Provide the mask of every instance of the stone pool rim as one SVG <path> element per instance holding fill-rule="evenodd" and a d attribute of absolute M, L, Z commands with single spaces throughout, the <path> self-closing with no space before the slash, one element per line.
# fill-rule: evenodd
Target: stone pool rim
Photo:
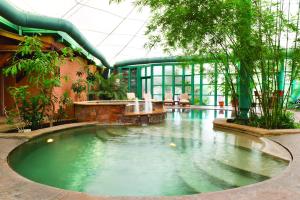
<path fill-rule="evenodd" d="M 297 145 L 300 141 L 300 135 L 281 136 L 270 138 L 272 140 L 286 148 L 291 154 L 291 160 L 288 166 L 278 175 L 265 181 L 237 188 L 213 192 L 181 196 L 128 196 L 120 197 L 116 196 L 112 197 L 106 196 L 93 196 L 89 194 L 61 189 L 34 182 L 20 175 L 11 168 L 8 163 L 8 156 L 13 150 L 29 140 L 33 138 L 63 130 L 79 127 L 89 126 L 97 124 L 97 122 L 93 122 L 89 123 L 77 123 L 42 129 L 25 134 L 26 136 L 18 134 L 4 134 L 12 137 L 1 138 L 2 134 L 0 136 L 0 198 L 9 199 L 80 199 L 84 200 L 95 199 L 160 199 L 206 199 L 210 200 L 221 199 L 259 199 L 296 199 L 300 196 L 299 185 L 300 176 L 297 172 L 300 168 L 300 153 L 297 153 L 300 149 Z"/>

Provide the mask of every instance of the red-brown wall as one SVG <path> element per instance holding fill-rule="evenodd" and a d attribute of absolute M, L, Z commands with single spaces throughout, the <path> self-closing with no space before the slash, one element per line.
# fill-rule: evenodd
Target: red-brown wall
<path fill-rule="evenodd" d="M 87 65 L 87 61 L 80 57 L 77 57 L 73 62 L 68 59 L 65 60 L 63 65 L 60 67 L 61 83 L 61 87 L 58 87 L 54 89 L 54 93 L 53 94 L 59 99 L 65 92 L 68 93 L 71 98 L 74 102 L 79 101 L 86 101 L 87 99 L 87 94 L 88 93 L 84 92 L 78 97 L 72 90 L 72 83 L 73 83 L 78 79 L 77 72 L 80 71 L 84 73 L 81 77 L 81 78 L 85 80 L 86 76 Z M 13 104 L 13 100 L 9 94 L 8 89 L 10 87 L 14 87 L 28 84 L 28 78 L 26 77 L 23 79 L 18 83 L 16 83 L 16 79 L 17 78 L 9 76 L 11 77 L 4 77 L 4 86 L 5 84 L 4 93 L 4 103 L 6 108 L 10 108 Z M 33 94 L 36 92 L 36 89 L 32 88 L 29 89 L 30 93 Z M 69 109 L 68 114 L 72 116 L 73 116 L 73 109 Z M 56 109 L 58 109 L 58 103 L 56 103 Z M 66 75 L 67 79 L 65 80 L 64 78 Z"/>
<path fill-rule="evenodd" d="M 79 101 L 83 101 L 87 100 L 87 95 L 85 91 L 78 97 L 72 90 L 72 84 L 78 79 L 77 72 L 79 71 L 84 72 L 81 78 L 84 79 L 86 78 L 86 72 L 88 67 L 94 70 L 95 66 L 87 66 L 87 60 L 82 57 L 78 56 L 72 61 L 66 58 L 60 69 L 60 73 L 61 77 L 67 76 L 68 77 L 67 81 L 62 78 L 61 83 L 61 87 L 54 89 L 54 93 L 59 99 L 66 91 L 74 102 Z M 8 91 L 8 87 L 14 87 L 24 85 L 28 85 L 28 78 L 24 77 L 20 82 L 16 83 L 16 77 L 11 76 L 7 77 L 0 77 L 0 82 L 2 78 L 2 81 L 0 87 L 0 115 L 4 114 L 3 113 L 3 105 L 8 109 L 13 106 L 13 101 Z M 41 38 L 51 43 L 52 41 L 54 46 L 59 47 L 63 47 L 63 44 L 58 43 L 53 39 L 49 36 Z M 73 107 L 71 106 L 68 112 L 71 118 L 74 114 L 73 111 Z M 0 63 L 0 69 L 2 69 L 8 64 L 6 63 Z M 33 94 L 37 91 L 35 88 L 31 88 L 29 93 Z M 56 108 L 58 108 L 58 103 L 56 103 Z M 0 54 L 0 58 L 4 56 Z M 3 102 L 4 99 L 4 104 Z"/>

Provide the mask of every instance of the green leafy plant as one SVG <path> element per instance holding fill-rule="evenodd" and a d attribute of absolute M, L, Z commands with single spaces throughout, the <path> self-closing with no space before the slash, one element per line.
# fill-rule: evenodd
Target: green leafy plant
<path fill-rule="evenodd" d="M 120 83 L 120 75 L 118 74 L 111 74 L 108 78 L 104 78 L 101 74 L 96 74 L 96 82 L 95 80 L 96 87 L 95 92 L 99 97 L 100 99 L 107 100 L 122 100 L 126 99 L 127 95 L 126 96 L 127 91 L 127 87 L 123 84 Z"/>
<path fill-rule="evenodd" d="M 42 43 L 37 36 L 29 37 L 25 36 L 25 40 L 20 45 L 9 66 L 3 70 L 6 76 L 16 76 L 20 73 L 23 73 L 28 80 L 28 85 L 12 88 L 11 87 L 10 93 L 15 101 L 15 105 L 12 109 L 19 113 L 18 115 L 25 121 L 30 122 L 30 126 L 33 130 L 39 127 L 46 116 L 48 119 L 52 127 L 55 113 L 55 104 L 58 99 L 54 94 L 53 89 L 60 86 L 62 78 L 59 73 L 59 67 L 67 57 L 73 59 L 72 49 L 68 48 L 61 49 L 61 55 L 56 51 L 44 51 Z M 36 89 L 34 93 L 31 93 L 28 88 Z"/>
<path fill-rule="evenodd" d="M 73 102 L 68 93 L 67 92 L 63 92 L 65 93 L 60 97 L 59 103 L 59 107 L 56 113 L 55 121 L 58 122 L 59 122 L 68 117 L 67 113 L 66 111 L 68 106 L 70 106 Z"/>
<path fill-rule="evenodd" d="M 42 94 L 31 96 L 29 92 L 28 91 L 28 86 L 22 86 L 18 87 L 10 87 L 9 90 L 10 93 L 13 98 L 15 103 L 15 107 L 8 112 L 9 120 L 10 118 L 10 123 L 14 123 L 18 124 L 22 123 L 26 125 L 23 129 L 27 126 L 28 126 L 32 129 L 36 129 L 40 128 L 40 125 L 43 119 L 43 115 L 45 112 L 45 105 L 49 104 L 49 99 Z M 18 120 L 15 123 L 14 120 Z"/>
<path fill-rule="evenodd" d="M 78 79 L 73 83 L 72 84 L 72 89 L 75 94 L 76 92 L 76 94 L 79 98 L 80 100 L 81 93 L 85 91 L 86 91 L 87 86 L 85 85 L 87 85 L 87 81 L 86 81 L 82 78 L 83 72 L 77 72 L 77 75 Z"/>
<path fill-rule="evenodd" d="M 135 4 L 140 7 L 150 7 L 152 15 L 148 23 L 146 32 L 150 41 L 145 45 L 150 49 L 155 46 L 162 46 L 167 53 L 177 52 L 180 48 L 187 56 L 204 57 L 221 62 L 217 69 L 225 75 L 225 80 L 228 89 L 233 98 L 238 95 L 239 101 L 239 109 L 237 113 L 237 118 L 252 122 L 255 118 L 248 117 L 249 110 L 254 101 L 253 92 L 257 90 L 258 109 L 251 111 L 260 116 L 262 127 L 270 129 L 286 126 L 282 119 L 286 119 L 289 100 L 293 81 L 299 79 L 300 63 L 299 33 L 300 17 L 299 8 L 292 12 L 292 5 L 284 0 L 273 1 L 269 0 L 207 0 L 203 1 L 195 0 L 162 1 L 158 0 L 135 0 Z M 231 65 L 238 76 L 232 74 L 230 67 Z M 111 0 L 111 2 L 122 2 L 122 0 Z"/>

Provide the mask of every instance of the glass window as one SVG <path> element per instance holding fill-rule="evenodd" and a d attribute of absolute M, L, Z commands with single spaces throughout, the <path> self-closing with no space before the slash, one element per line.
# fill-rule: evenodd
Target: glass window
<path fill-rule="evenodd" d="M 225 80 L 226 82 L 224 74 L 218 74 L 218 84 L 225 84 Z"/>
<path fill-rule="evenodd" d="M 153 89 L 153 93 L 156 94 L 162 94 L 162 86 L 154 86 Z"/>
<path fill-rule="evenodd" d="M 162 99 L 162 95 L 160 94 L 157 94 L 153 95 L 153 98 L 156 100 L 161 101 Z"/>
<path fill-rule="evenodd" d="M 175 76 L 175 84 L 180 84 L 181 86 L 182 82 L 182 77 L 181 76 L 177 76 L 176 78 Z"/>
<path fill-rule="evenodd" d="M 203 67 L 204 72 L 202 72 L 206 74 L 213 73 L 214 73 L 214 63 L 205 63 L 204 62 Z"/>
<path fill-rule="evenodd" d="M 146 74 L 146 70 L 143 66 L 141 69 L 141 76 L 144 77 L 146 76 L 145 72 Z"/>
<path fill-rule="evenodd" d="M 225 86 L 223 85 L 218 85 L 217 95 L 225 95 Z"/>
<path fill-rule="evenodd" d="M 175 68 L 175 75 L 182 75 L 183 69 L 182 71 L 182 66 L 180 65 L 176 65 Z"/>
<path fill-rule="evenodd" d="M 186 86 L 185 89 L 185 93 L 191 94 L 191 86 Z"/>
<path fill-rule="evenodd" d="M 195 64 L 194 67 L 194 74 L 200 74 L 200 68 L 201 70 L 200 65 L 201 64 Z"/>
<path fill-rule="evenodd" d="M 214 89 L 213 85 L 203 85 L 203 95 L 214 95 Z"/>
<path fill-rule="evenodd" d="M 185 85 L 190 85 L 191 83 L 191 76 L 185 76 Z"/>
<path fill-rule="evenodd" d="M 192 73 L 192 67 L 193 66 L 189 65 L 185 67 L 185 75 L 191 75 Z"/>
<path fill-rule="evenodd" d="M 172 85 L 172 81 L 173 77 L 171 76 L 165 76 L 165 85 Z"/>
<path fill-rule="evenodd" d="M 218 102 L 222 101 L 225 102 L 225 96 L 223 95 L 218 95 L 217 100 Z"/>
<path fill-rule="evenodd" d="M 149 65 L 147 68 L 147 76 L 151 76 L 151 67 Z"/>
<path fill-rule="evenodd" d="M 153 70 L 154 76 L 162 75 L 162 66 L 153 66 Z"/>
<path fill-rule="evenodd" d="M 214 96 L 203 96 L 202 101 L 202 105 L 214 105 Z"/>
<path fill-rule="evenodd" d="M 158 77 L 153 77 L 153 85 L 162 85 L 162 77 L 160 76 Z"/>
<path fill-rule="evenodd" d="M 147 91 L 145 92 L 150 92 L 151 90 L 150 91 L 151 87 L 151 79 L 149 77 L 147 80 Z"/>
<path fill-rule="evenodd" d="M 194 84 L 200 84 L 200 75 L 195 75 L 194 78 Z"/>
<path fill-rule="evenodd" d="M 200 85 L 194 85 L 194 92 L 195 96 L 196 94 L 200 94 Z"/>
<path fill-rule="evenodd" d="M 204 76 L 203 77 L 203 84 L 212 84 L 214 81 L 212 77 L 206 75 Z"/>
<path fill-rule="evenodd" d="M 145 92 L 146 90 L 146 79 L 142 79 L 142 91 Z"/>
<path fill-rule="evenodd" d="M 172 75 L 173 73 L 172 66 L 170 65 L 166 65 L 165 68 L 165 75 Z"/>
<path fill-rule="evenodd" d="M 172 93 L 172 86 L 165 86 L 165 94 L 167 92 Z"/>
<path fill-rule="evenodd" d="M 176 86 L 175 89 L 175 94 L 181 94 L 182 92 L 182 87 L 180 86 Z"/>

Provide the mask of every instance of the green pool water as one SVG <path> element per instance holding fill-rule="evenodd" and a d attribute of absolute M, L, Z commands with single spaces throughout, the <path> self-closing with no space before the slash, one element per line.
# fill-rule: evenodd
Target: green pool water
<path fill-rule="evenodd" d="M 108 127 L 92 126 L 67 130 L 34 139 L 22 145 L 10 154 L 9 163 L 14 170 L 23 176 L 37 182 L 64 189 L 78 191 L 96 195 L 129 196 L 162 196 L 185 195 L 229 189 L 263 181 L 278 174 L 289 164 L 285 161 L 265 154 L 258 150 L 263 144 L 257 140 L 223 132 L 213 130 L 211 121 L 216 117 L 225 117 L 231 113 L 219 113 L 219 111 L 201 111 L 193 110 L 181 112 L 177 111 L 168 113 L 166 122 L 158 125 L 138 127 Z"/>

